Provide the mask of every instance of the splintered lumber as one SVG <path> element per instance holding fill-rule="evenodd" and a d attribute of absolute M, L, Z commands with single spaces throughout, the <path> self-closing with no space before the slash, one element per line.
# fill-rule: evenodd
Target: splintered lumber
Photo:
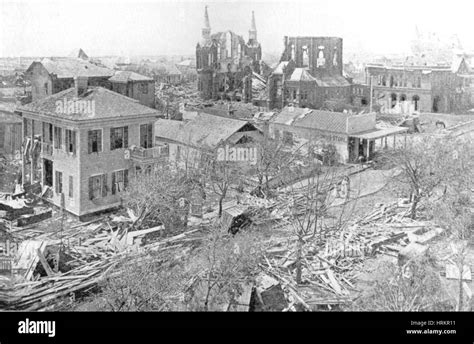
<path fill-rule="evenodd" d="M 38 249 L 37 250 L 37 254 L 40 261 L 44 269 L 48 276 L 53 276 L 54 274 L 53 270 L 52 270 L 42 252 Z"/>

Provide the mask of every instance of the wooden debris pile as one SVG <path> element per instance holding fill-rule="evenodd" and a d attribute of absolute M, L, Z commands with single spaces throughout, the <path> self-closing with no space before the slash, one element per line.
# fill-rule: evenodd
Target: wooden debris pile
<path fill-rule="evenodd" d="M 308 310 L 320 309 L 320 307 L 333 307 L 350 302 L 356 290 L 356 280 L 358 271 L 365 259 L 376 254 L 385 254 L 398 257 L 399 252 L 411 242 L 419 242 L 425 239 L 429 240 L 443 232 L 438 228 L 433 228 L 432 224 L 407 218 L 409 207 L 401 206 L 396 202 L 388 205 L 381 205 L 365 217 L 353 221 L 345 230 L 335 233 L 328 232 L 305 238 L 301 256 L 302 274 L 302 284 L 297 284 L 295 280 L 298 258 L 296 237 L 285 238 L 273 243 L 266 251 L 265 260 L 260 266 L 267 275 L 277 280 L 283 287 L 288 297 L 289 303 L 288 310 L 295 310 L 299 307 Z M 285 226 L 291 226 L 291 222 L 287 221 Z"/>
<path fill-rule="evenodd" d="M 15 260 L 17 268 L 10 277 L 0 279 L 0 309 L 17 310 L 46 310 L 74 300 L 76 293 L 86 291 L 95 287 L 108 273 L 111 269 L 125 261 L 129 262 L 134 259 L 142 259 L 153 251 L 174 250 L 182 254 L 189 252 L 189 246 L 202 239 L 202 227 L 194 228 L 174 236 L 150 240 L 146 238 L 162 231 L 162 226 L 141 230 L 134 230 L 124 221 L 116 223 L 107 219 L 100 218 L 91 222 L 70 226 L 62 231 L 46 232 L 31 227 L 23 228 L 16 228 L 10 233 L 20 244 Z M 61 272 L 45 258 L 47 250 L 64 252 L 68 259 L 64 264 L 68 266 L 68 270 Z M 41 265 L 46 273 L 42 277 L 36 268 Z"/>

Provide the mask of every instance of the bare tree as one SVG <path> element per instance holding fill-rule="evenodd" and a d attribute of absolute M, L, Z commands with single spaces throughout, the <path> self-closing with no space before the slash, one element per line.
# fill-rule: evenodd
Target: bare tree
<path fill-rule="evenodd" d="M 449 180 L 449 165 L 452 153 L 449 149 L 450 145 L 448 145 L 446 139 L 441 140 L 433 137 L 424 137 L 419 141 L 411 140 L 406 146 L 397 148 L 386 152 L 384 156 L 387 161 L 393 164 L 400 170 L 400 174 L 394 177 L 394 181 L 401 187 L 405 187 L 409 190 L 412 202 L 410 214 L 412 220 L 416 218 L 419 203 L 423 199 L 428 199 L 434 195 L 436 191 L 442 189 Z"/>
<path fill-rule="evenodd" d="M 237 305 L 238 299 L 241 295 L 245 286 L 250 287 L 253 280 L 253 274 L 258 262 L 261 257 L 261 251 L 257 234 L 251 232 L 241 233 L 231 236 L 217 221 L 210 229 L 208 236 L 195 260 L 197 267 L 201 272 L 196 281 L 189 291 L 188 309 L 199 311 L 228 310 L 233 306 Z"/>
<path fill-rule="evenodd" d="M 188 199 L 191 190 L 197 186 L 190 180 L 183 171 L 170 169 L 169 166 L 161 166 L 151 171 L 143 172 L 131 179 L 130 183 L 123 197 L 125 207 L 130 208 L 136 219 L 134 223 L 137 227 L 145 224 L 149 226 L 155 225 L 159 223 L 164 225 L 165 232 L 170 232 L 175 226 L 185 226 L 186 222 Z"/>

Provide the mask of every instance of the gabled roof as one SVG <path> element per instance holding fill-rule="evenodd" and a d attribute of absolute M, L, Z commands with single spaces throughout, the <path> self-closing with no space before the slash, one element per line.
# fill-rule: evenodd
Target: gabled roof
<path fill-rule="evenodd" d="M 295 108 L 291 109 L 291 107 L 287 106 L 270 121 L 273 123 L 282 124 L 292 126 L 314 129 L 339 133 L 347 133 L 347 120 L 350 115 L 346 113 L 317 110 L 305 108 Z"/>
<path fill-rule="evenodd" d="M 18 111 L 25 111 L 37 113 L 53 117 L 77 121 L 87 121 L 97 119 L 130 117 L 148 115 L 155 115 L 160 117 L 161 113 L 154 109 L 140 104 L 138 101 L 101 87 L 89 87 L 85 93 L 77 99 L 74 88 L 70 88 L 47 97 L 22 106 L 18 107 Z M 64 102 L 64 100 L 69 101 L 73 100 L 92 101 L 94 105 L 94 114 L 87 111 L 82 111 L 82 113 L 70 113 L 58 112 L 58 102 Z"/>
<path fill-rule="evenodd" d="M 283 74 L 284 69 L 289 63 L 289 61 L 282 61 L 284 62 L 280 62 L 277 66 L 273 72 L 273 74 Z"/>
<path fill-rule="evenodd" d="M 68 56 L 68 57 L 77 58 L 85 60 L 88 60 L 89 58 L 87 54 L 80 48 L 71 52 Z"/>
<path fill-rule="evenodd" d="M 108 68 L 98 66 L 87 61 L 75 58 L 67 58 L 55 59 L 45 58 L 39 62 L 33 62 L 28 69 L 27 72 L 29 72 L 35 64 L 40 64 L 47 70 L 49 74 L 55 74 L 59 78 L 72 78 L 76 76 L 95 77 L 109 77 L 113 75 L 114 71 Z"/>
<path fill-rule="evenodd" d="M 108 80 L 115 83 L 125 83 L 130 82 L 153 81 L 153 79 L 149 77 L 130 71 L 116 71 L 114 76 L 113 76 Z"/>
<path fill-rule="evenodd" d="M 155 123 L 155 137 L 195 147 L 212 149 L 222 142 L 226 141 L 232 135 L 247 126 L 252 129 L 258 130 L 253 125 L 246 121 L 223 117 L 210 115 L 205 113 L 198 113 L 193 119 L 186 121 L 165 120 L 161 119 Z"/>
<path fill-rule="evenodd" d="M 295 68 L 295 69 L 291 75 L 289 80 L 287 81 L 307 82 L 316 82 L 317 80 L 311 75 L 309 73 L 305 68 Z"/>

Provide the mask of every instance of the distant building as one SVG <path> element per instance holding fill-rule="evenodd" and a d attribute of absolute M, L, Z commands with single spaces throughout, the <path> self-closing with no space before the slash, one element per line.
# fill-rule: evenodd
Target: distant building
<path fill-rule="evenodd" d="M 155 82 L 152 78 L 129 71 L 117 71 L 109 80 L 112 86 L 113 91 L 137 100 L 143 105 L 155 108 Z"/>
<path fill-rule="evenodd" d="M 252 89 L 252 81 L 253 73 L 260 74 L 261 46 L 257 39 L 257 32 L 254 14 L 252 11 L 252 20 L 249 32 L 249 39 L 246 43 L 243 37 L 238 35 L 231 31 L 219 32 L 211 35 L 211 29 L 207 10 L 207 6 L 205 10 L 204 26 L 202 30 L 202 40 L 196 44 L 196 66 L 198 74 L 198 89 L 203 99 L 240 99 L 246 102 L 252 101 L 253 94 Z"/>
<path fill-rule="evenodd" d="M 280 62 L 268 79 L 268 109 L 282 108 L 290 104 L 299 107 L 323 108 L 326 101 L 335 101 L 350 104 L 351 100 L 351 83 L 343 76 L 343 39 L 336 37 L 290 37 L 284 36 L 284 50 Z"/>
<path fill-rule="evenodd" d="M 23 118 L 24 146 L 22 168 L 23 184 L 40 182 L 43 187 L 44 197 L 55 205 L 60 206 L 63 195 L 65 209 L 74 215 L 81 216 L 115 207 L 121 205 L 121 193 L 127 185 L 133 166 L 137 163 L 130 151 L 135 147 L 149 149 L 153 148 L 154 124 L 156 119 L 161 117 L 161 113 L 146 106 L 140 105 L 138 101 L 101 87 L 89 87 L 86 78 L 76 78 L 73 87 L 38 100 L 18 108 Z"/>
<path fill-rule="evenodd" d="M 376 146 L 377 139 L 380 146 L 387 146 L 387 137 L 406 132 L 408 128 L 395 127 L 382 129 L 376 128 L 376 122 L 375 113 L 355 114 L 317 110 L 305 108 L 297 108 L 293 106 L 287 106 L 279 113 L 273 116 L 269 123 L 269 132 L 271 136 L 278 139 L 282 139 L 287 142 L 293 142 L 297 137 L 308 141 L 310 145 L 320 143 L 326 143 L 335 147 L 340 162 L 358 162 L 360 156 L 365 160 L 370 160 L 373 156 Z"/>
<path fill-rule="evenodd" d="M 187 59 L 176 64 L 176 66 L 180 71 L 182 73 L 183 79 L 184 81 L 189 82 L 195 82 L 197 79 L 197 74 L 195 61 L 190 59 Z"/>
<path fill-rule="evenodd" d="M 256 149 L 255 144 L 262 134 L 254 125 L 247 121 L 240 120 L 226 117 L 212 115 L 196 111 L 185 111 L 183 117 L 183 121 L 167 120 L 158 120 L 155 125 L 155 139 L 156 147 L 162 147 L 167 153 L 168 162 L 182 166 L 187 164 L 196 166 L 201 160 L 202 154 L 217 154 L 216 150 L 221 147 L 225 150 L 227 146 L 233 149 L 238 148 L 247 148 L 251 147 Z M 245 156 L 249 159 L 257 159 L 257 155 L 253 156 Z M 228 159 L 236 158 L 236 154 Z"/>
<path fill-rule="evenodd" d="M 450 66 L 406 65 L 367 65 L 366 70 L 366 84 L 370 85 L 372 81 L 374 104 L 381 105 L 381 111 L 385 113 L 408 113 L 417 112 L 449 113 L 466 110 L 472 107 L 471 96 L 471 73 L 470 68 L 464 59 L 460 59 Z"/>
<path fill-rule="evenodd" d="M 6 103 L 0 103 L 0 156 L 4 156 L 10 158 L 15 158 L 19 155 L 21 151 L 22 137 L 22 123 L 21 118 L 14 113 L 15 105 Z"/>
<path fill-rule="evenodd" d="M 104 67 L 101 67 L 84 60 L 75 58 L 57 58 L 53 59 L 45 58 L 40 62 L 36 61 L 31 64 L 25 73 L 28 80 L 30 80 L 32 88 L 32 101 L 39 100 L 62 91 L 70 88 L 74 86 L 74 77 L 87 77 L 89 86 L 100 86 L 110 89 L 111 85 L 108 79 L 114 75 L 114 71 Z"/>

